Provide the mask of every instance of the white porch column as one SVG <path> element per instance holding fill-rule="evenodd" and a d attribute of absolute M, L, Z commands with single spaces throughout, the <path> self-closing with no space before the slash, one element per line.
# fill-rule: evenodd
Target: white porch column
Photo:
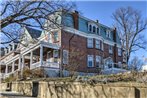
<path fill-rule="evenodd" d="M 40 49 L 40 64 L 42 67 L 43 63 L 43 46 L 41 44 Z"/>
<path fill-rule="evenodd" d="M 24 67 L 24 63 L 25 65 L 24 60 L 24 55 L 22 55 L 22 60 L 21 69 L 25 68 Z"/>
<path fill-rule="evenodd" d="M 8 72 L 8 65 L 6 65 L 5 72 L 6 75 Z"/>
<path fill-rule="evenodd" d="M 33 61 L 33 51 L 31 51 L 30 54 L 30 68 L 31 68 Z"/>
<path fill-rule="evenodd" d="M 19 56 L 19 58 L 18 69 L 21 70 L 21 56 Z"/>
<path fill-rule="evenodd" d="M 15 60 L 12 64 L 12 74 L 14 72 L 15 66 Z"/>

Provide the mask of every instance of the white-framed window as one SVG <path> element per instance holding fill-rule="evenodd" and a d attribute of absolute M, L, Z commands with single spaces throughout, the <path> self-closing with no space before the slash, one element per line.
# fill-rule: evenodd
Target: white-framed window
<path fill-rule="evenodd" d="M 101 50 L 104 50 L 104 44 L 101 40 Z"/>
<path fill-rule="evenodd" d="M 107 38 L 111 38 L 111 31 L 110 30 L 106 30 L 106 36 Z"/>
<path fill-rule="evenodd" d="M 93 38 L 87 38 L 87 47 L 89 48 L 93 48 Z"/>
<path fill-rule="evenodd" d="M 60 41 L 59 40 L 58 32 L 54 32 L 53 34 L 54 40 L 54 42 Z"/>
<path fill-rule="evenodd" d="M 119 61 L 118 64 L 119 67 L 122 67 L 122 62 Z"/>
<path fill-rule="evenodd" d="M 94 25 L 93 27 L 93 33 L 97 32 L 96 31 L 96 27 Z"/>
<path fill-rule="evenodd" d="M 101 45 L 100 44 L 100 40 L 96 39 L 95 40 L 95 45 L 97 46 L 94 46 L 98 49 L 102 48 L 100 47 Z"/>
<path fill-rule="evenodd" d="M 122 55 L 122 51 L 121 48 L 118 48 L 118 56 L 121 56 Z"/>
<path fill-rule="evenodd" d="M 87 67 L 94 67 L 94 56 L 92 55 L 88 55 L 87 58 Z"/>
<path fill-rule="evenodd" d="M 57 50 L 53 50 L 53 57 L 57 58 L 58 56 L 59 58 L 59 51 Z"/>
<path fill-rule="evenodd" d="M 99 67 L 100 69 L 101 65 L 101 56 L 96 56 L 96 67 Z"/>
<path fill-rule="evenodd" d="M 68 50 L 63 50 L 63 64 L 68 64 Z"/>
<path fill-rule="evenodd" d="M 112 54 L 113 52 L 113 48 L 110 44 L 109 46 L 109 53 Z"/>
<path fill-rule="evenodd" d="M 97 34 L 100 35 L 100 29 L 101 28 L 97 27 Z"/>
<path fill-rule="evenodd" d="M 88 30 L 89 28 L 90 33 L 92 30 L 92 25 L 90 24 Z"/>

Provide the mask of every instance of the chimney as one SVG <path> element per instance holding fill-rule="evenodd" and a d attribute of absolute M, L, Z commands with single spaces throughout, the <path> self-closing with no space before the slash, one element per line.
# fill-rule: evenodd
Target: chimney
<path fill-rule="evenodd" d="M 72 14 L 74 22 L 74 28 L 78 30 L 79 28 L 79 12 L 75 10 Z"/>
<path fill-rule="evenodd" d="M 99 23 L 99 20 L 96 20 L 97 23 Z"/>

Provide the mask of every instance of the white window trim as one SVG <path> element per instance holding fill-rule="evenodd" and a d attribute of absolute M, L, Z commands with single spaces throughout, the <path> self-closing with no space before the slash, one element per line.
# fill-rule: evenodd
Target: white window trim
<path fill-rule="evenodd" d="M 97 55 L 95 59 L 96 59 L 96 63 L 99 63 L 100 65 L 99 66 L 97 66 L 95 67 L 100 67 L 100 66 L 101 64 L 101 60 L 101 56 L 99 56 Z"/>
<path fill-rule="evenodd" d="M 112 54 L 113 52 L 113 48 L 110 44 L 109 46 L 109 53 Z M 110 49 L 110 47 L 111 47 L 111 48 Z"/>
<path fill-rule="evenodd" d="M 94 55 L 87 55 L 87 67 L 94 67 Z M 92 61 L 92 66 L 89 66 L 89 61 Z"/>
<path fill-rule="evenodd" d="M 118 56 L 122 56 L 122 52 L 121 48 L 118 48 Z"/>
<path fill-rule="evenodd" d="M 87 38 L 87 47 L 89 48 L 93 48 L 93 38 Z M 90 43 L 90 41 L 91 41 L 91 42 Z"/>
<path fill-rule="evenodd" d="M 110 30 L 106 30 L 106 36 L 107 38 L 111 38 L 111 31 Z"/>
<path fill-rule="evenodd" d="M 63 50 L 63 64 L 68 64 L 68 54 L 68 50 Z M 66 53 L 67 55 L 67 57 L 64 57 L 64 53 Z M 64 60 L 66 60 L 67 58 L 67 61 Z"/>
<path fill-rule="evenodd" d="M 101 49 L 101 41 L 97 39 L 95 39 L 95 48 L 97 49 Z"/>

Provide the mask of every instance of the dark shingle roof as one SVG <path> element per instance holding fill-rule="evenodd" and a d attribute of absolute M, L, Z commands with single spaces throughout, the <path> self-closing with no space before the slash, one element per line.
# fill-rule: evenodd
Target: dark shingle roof
<path fill-rule="evenodd" d="M 40 37 L 42 31 L 40 30 L 35 29 L 33 28 L 27 27 L 25 28 L 29 31 L 28 32 L 31 36 L 31 37 L 36 39 Z"/>

